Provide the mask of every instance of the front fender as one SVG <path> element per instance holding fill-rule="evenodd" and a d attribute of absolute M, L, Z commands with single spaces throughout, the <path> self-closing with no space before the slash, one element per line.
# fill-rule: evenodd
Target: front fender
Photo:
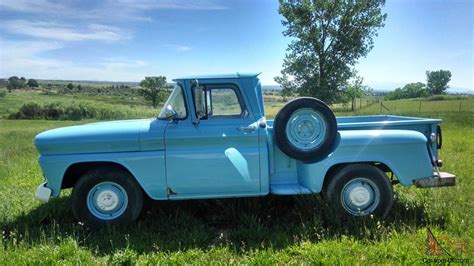
<path fill-rule="evenodd" d="M 375 162 L 382 163 L 389 167 L 396 176 L 402 185 L 412 185 L 414 180 L 431 177 L 433 173 L 431 161 L 427 147 L 427 139 L 423 134 L 416 131 L 404 130 L 349 130 L 345 131 L 340 131 L 340 143 L 332 154 L 324 160 L 313 164 L 307 164 L 297 161 L 297 170 L 299 182 L 314 192 L 321 192 L 325 177 L 329 169 L 333 166 L 345 163 L 352 163 Z"/>
<path fill-rule="evenodd" d="M 149 152 L 131 152 L 109 153 L 85 154 L 48 155 L 43 155 L 39 157 L 39 163 L 42 169 L 47 182 L 47 186 L 52 190 L 52 196 L 59 196 L 64 176 L 68 168 L 74 164 L 78 163 L 97 162 L 110 162 L 119 164 L 126 168 L 135 178 L 146 193 L 153 199 L 167 199 L 165 170 L 164 151 L 151 151 Z"/>

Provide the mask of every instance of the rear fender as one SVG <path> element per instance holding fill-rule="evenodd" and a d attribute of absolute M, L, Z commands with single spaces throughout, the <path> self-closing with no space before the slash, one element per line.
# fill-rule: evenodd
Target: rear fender
<path fill-rule="evenodd" d="M 345 131 L 340 131 L 340 143 L 330 156 L 324 160 L 317 163 L 307 164 L 297 161 L 297 167 L 298 179 L 299 183 L 305 186 L 314 192 L 319 192 L 322 190 L 325 177 L 331 167 L 341 164 L 354 163 L 383 163 L 395 174 L 401 184 L 406 186 L 412 185 L 414 180 L 431 177 L 433 174 L 433 169 L 427 147 L 427 138 L 421 133 L 415 131 L 405 130 L 349 130 Z"/>

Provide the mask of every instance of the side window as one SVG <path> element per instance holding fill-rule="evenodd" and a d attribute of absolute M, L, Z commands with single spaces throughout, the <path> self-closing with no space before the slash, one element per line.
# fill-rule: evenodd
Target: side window
<path fill-rule="evenodd" d="M 209 92 L 210 103 L 208 107 L 208 114 L 214 116 L 237 116 L 242 114 L 242 109 L 239 102 L 237 95 L 234 89 L 228 88 L 219 88 L 215 89 L 210 89 Z"/>
<path fill-rule="evenodd" d="M 224 86 L 226 85 L 212 85 L 206 86 L 200 85 L 199 87 L 193 87 L 193 93 L 196 110 L 196 115 L 201 119 L 224 117 L 246 117 L 247 112 L 236 87 L 232 85 Z"/>

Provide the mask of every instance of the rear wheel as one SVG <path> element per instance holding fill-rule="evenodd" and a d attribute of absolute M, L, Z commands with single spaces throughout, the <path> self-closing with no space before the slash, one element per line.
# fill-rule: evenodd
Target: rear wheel
<path fill-rule="evenodd" d="M 76 218 L 90 226 L 95 227 L 99 227 L 108 224 L 112 225 L 117 224 L 128 224 L 136 220 L 140 213 L 143 205 L 143 194 L 142 190 L 133 177 L 128 172 L 117 169 L 99 169 L 89 171 L 82 176 L 73 189 L 72 198 L 72 210 Z"/>
<path fill-rule="evenodd" d="M 328 184 L 324 187 L 323 195 L 328 204 L 340 215 L 346 217 L 356 217 L 374 215 L 382 219 L 387 216 L 393 204 L 393 188 L 385 174 L 375 166 L 367 164 L 352 164 L 340 169 L 334 176 L 330 177 Z"/>

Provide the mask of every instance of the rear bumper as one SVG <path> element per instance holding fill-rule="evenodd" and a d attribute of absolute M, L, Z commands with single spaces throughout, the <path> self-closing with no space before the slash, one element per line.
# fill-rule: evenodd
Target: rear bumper
<path fill-rule="evenodd" d="M 40 201 L 43 202 L 48 202 L 50 197 L 51 197 L 52 190 L 48 187 L 47 186 L 47 182 L 44 182 L 38 186 L 35 193 L 35 198 Z"/>
<path fill-rule="evenodd" d="M 456 176 L 453 174 L 445 172 L 440 172 L 438 176 L 438 173 L 434 173 L 432 177 L 430 178 L 415 180 L 414 183 L 416 187 L 421 188 L 441 187 L 450 186 L 455 186 L 456 182 Z"/>

